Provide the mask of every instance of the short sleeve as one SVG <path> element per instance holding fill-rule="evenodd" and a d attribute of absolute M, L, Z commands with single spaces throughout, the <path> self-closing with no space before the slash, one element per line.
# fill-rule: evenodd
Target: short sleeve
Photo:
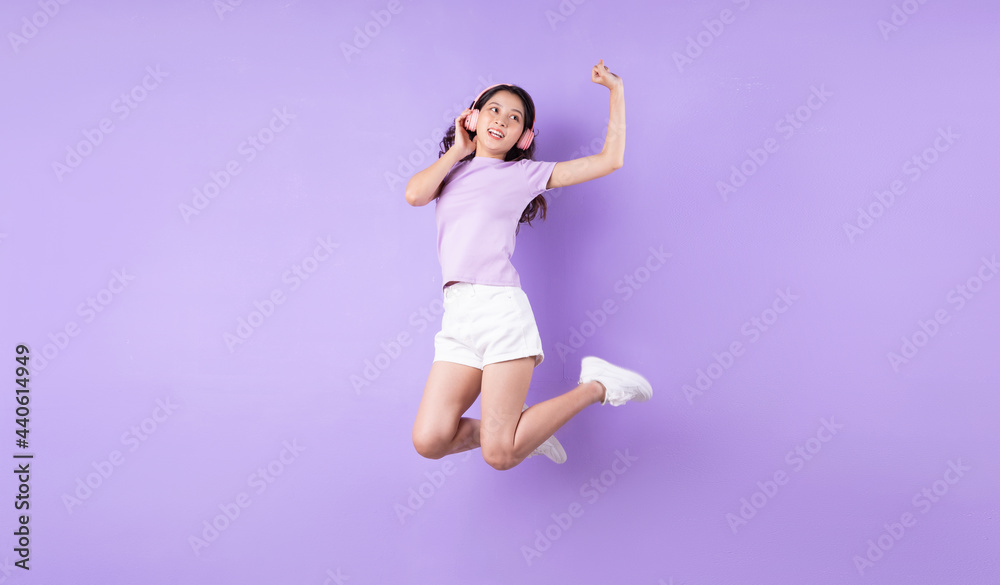
<path fill-rule="evenodd" d="M 518 166 L 522 168 L 525 174 L 530 197 L 532 199 L 536 196 L 547 190 L 546 186 L 557 162 L 551 161 L 538 161 L 526 159 L 517 161 Z"/>

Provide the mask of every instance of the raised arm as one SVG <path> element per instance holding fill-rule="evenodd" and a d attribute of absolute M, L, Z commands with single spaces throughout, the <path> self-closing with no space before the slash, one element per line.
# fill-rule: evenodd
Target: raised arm
<path fill-rule="evenodd" d="M 427 168 L 413 175 L 408 182 L 405 193 L 406 201 L 413 206 L 425 206 L 439 195 L 443 180 L 450 170 L 462 157 L 453 147 Z"/>
<path fill-rule="evenodd" d="M 408 182 L 405 193 L 406 201 L 413 206 L 424 206 L 439 196 L 442 182 L 454 164 L 475 151 L 478 136 L 470 138 L 464 127 L 464 120 L 471 113 L 471 109 L 467 108 L 456 118 L 456 125 L 455 142 L 448 151 L 427 168 L 413 175 Z"/>
<path fill-rule="evenodd" d="M 592 81 L 610 88 L 610 113 L 606 139 L 602 151 L 598 154 L 557 163 L 545 188 L 550 189 L 581 183 L 607 175 L 623 166 L 626 134 L 624 95 L 623 81 L 620 77 L 609 71 L 602 58 L 592 71 Z"/>

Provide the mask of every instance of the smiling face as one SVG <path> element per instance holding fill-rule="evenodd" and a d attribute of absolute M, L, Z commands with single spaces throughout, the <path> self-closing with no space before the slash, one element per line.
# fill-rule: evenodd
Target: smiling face
<path fill-rule="evenodd" d="M 525 107 L 521 99 L 516 95 L 506 90 L 502 90 L 495 93 L 486 100 L 481 109 L 477 123 L 477 143 L 476 156 L 484 156 L 503 159 L 508 151 L 517 144 L 524 131 L 524 115 Z"/>

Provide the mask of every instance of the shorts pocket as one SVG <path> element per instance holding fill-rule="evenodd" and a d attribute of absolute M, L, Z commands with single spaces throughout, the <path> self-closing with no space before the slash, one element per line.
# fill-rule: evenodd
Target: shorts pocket
<path fill-rule="evenodd" d="M 527 297 L 523 291 L 519 290 L 510 290 L 505 293 L 511 304 L 517 307 L 518 311 L 521 312 L 530 311 L 530 306 L 527 300 Z"/>

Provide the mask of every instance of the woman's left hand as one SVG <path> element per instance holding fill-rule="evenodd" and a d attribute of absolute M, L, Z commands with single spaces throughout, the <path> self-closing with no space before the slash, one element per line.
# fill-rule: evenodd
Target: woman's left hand
<path fill-rule="evenodd" d="M 605 86 L 612 90 L 623 85 L 622 79 L 618 76 L 610 71 L 608 67 L 604 63 L 602 58 L 598 64 L 593 67 L 592 72 L 592 81 Z"/>

